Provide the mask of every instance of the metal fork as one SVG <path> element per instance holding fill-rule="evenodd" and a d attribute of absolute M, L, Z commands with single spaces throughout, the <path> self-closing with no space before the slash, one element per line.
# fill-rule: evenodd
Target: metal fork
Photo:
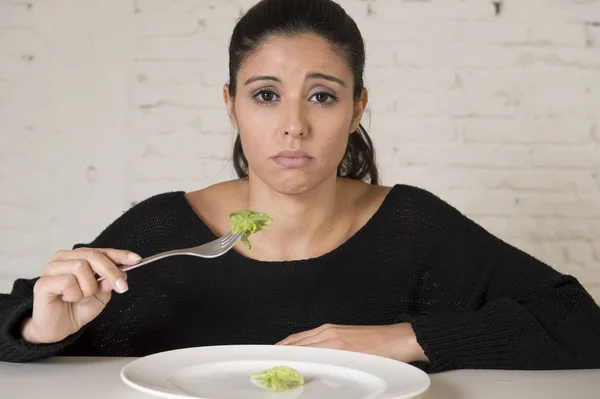
<path fill-rule="evenodd" d="M 224 236 L 212 241 L 199 246 L 168 251 L 150 256 L 145 258 L 140 262 L 134 265 L 122 266 L 119 269 L 125 272 L 148 264 L 158 260 L 173 256 L 186 255 L 195 256 L 205 258 L 214 258 L 222 255 L 229 251 L 241 238 L 245 232 L 243 231 L 233 235 L 232 232 Z M 96 281 L 102 281 L 104 277 L 98 277 Z"/>

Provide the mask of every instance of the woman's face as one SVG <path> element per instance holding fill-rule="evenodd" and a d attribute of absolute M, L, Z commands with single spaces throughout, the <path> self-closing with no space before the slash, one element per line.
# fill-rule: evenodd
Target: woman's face
<path fill-rule="evenodd" d="M 224 95 L 232 122 L 239 133 L 248 163 L 250 180 L 258 178 L 278 193 L 299 194 L 308 191 L 329 179 L 335 179 L 337 168 L 344 155 L 350 133 L 357 129 L 367 100 L 366 90 L 361 101 L 355 101 L 353 97 L 353 74 L 345 60 L 332 49 L 328 42 L 318 36 L 306 34 L 292 37 L 271 36 L 244 61 L 237 75 L 237 88 L 234 99 L 229 96 L 227 84 L 224 90 Z"/>

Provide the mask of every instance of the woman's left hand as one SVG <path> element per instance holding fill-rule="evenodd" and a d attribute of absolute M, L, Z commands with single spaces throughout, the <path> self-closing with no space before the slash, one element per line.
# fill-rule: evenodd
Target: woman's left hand
<path fill-rule="evenodd" d="M 277 343 L 276 345 L 302 346 L 337 349 L 366 353 L 390 358 L 408 363 L 418 361 L 429 361 L 418 342 L 412 327 L 408 322 L 390 325 L 376 326 L 353 326 L 326 324 L 318 328 L 294 334 Z"/>

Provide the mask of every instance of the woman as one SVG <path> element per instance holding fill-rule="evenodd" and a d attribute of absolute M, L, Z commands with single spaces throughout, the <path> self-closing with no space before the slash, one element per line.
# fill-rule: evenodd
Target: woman
<path fill-rule="evenodd" d="M 496 238 L 437 197 L 421 189 L 404 185 L 380 186 L 371 141 L 360 123 L 368 98 L 363 82 L 365 55 L 362 37 L 354 21 L 332 0 L 263 0 L 247 12 L 235 27 L 230 44 L 229 83 L 224 86 L 224 99 L 233 125 L 239 133 L 233 156 L 239 178 L 189 193 L 178 192 L 159 194 L 126 211 L 91 243 L 55 253 L 38 280 L 16 280 L 12 294 L 2 296 L 0 303 L 0 361 L 32 361 L 55 355 L 139 356 L 182 347 L 225 344 L 270 344 L 324 347 L 371 353 L 415 364 L 430 372 L 461 368 L 505 368 L 538 369 L 600 367 L 600 309 L 574 277 L 564 275 Z M 252 236 L 252 250 L 239 245 L 219 258 L 172 257 L 125 274 L 115 265 L 137 263 L 141 257 L 172 249 L 199 245 L 229 232 L 229 212 L 240 209 L 268 212 L 274 221 L 270 229 Z M 98 285 L 94 272 L 106 278 Z"/>

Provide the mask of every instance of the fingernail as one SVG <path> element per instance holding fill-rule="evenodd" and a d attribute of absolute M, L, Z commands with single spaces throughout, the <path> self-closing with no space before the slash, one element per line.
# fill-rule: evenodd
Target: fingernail
<path fill-rule="evenodd" d="M 123 293 L 127 291 L 128 289 L 128 285 L 125 279 L 121 278 L 116 281 L 116 291 L 119 293 Z"/>
<path fill-rule="evenodd" d="M 134 253 L 131 253 L 130 252 L 129 257 L 132 261 L 137 262 L 141 260 L 142 258 L 138 255 Z"/>

